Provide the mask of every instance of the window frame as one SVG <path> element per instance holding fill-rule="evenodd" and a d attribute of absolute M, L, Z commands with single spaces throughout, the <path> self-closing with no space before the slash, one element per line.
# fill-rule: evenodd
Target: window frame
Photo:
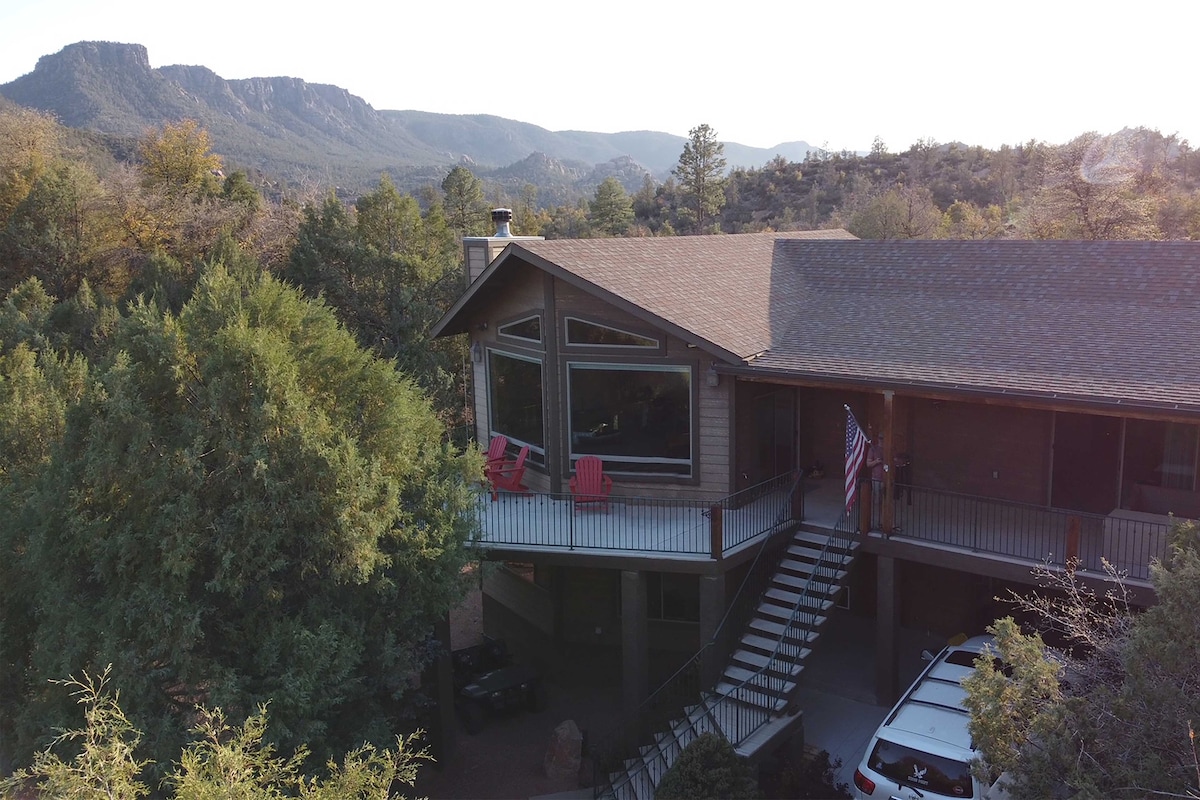
<path fill-rule="evenodd" d="M 561 421 L 565 432 L 566 462 L 570 470 L 574 470 L 576 461 L 584 455 L 599 455 L 605 462 L 605 471 L 635 479 L 669 480 L 695 482 L 699 474 L 697 453 L 698 407 L 697 369 L 696 363 L 628 362 L 619 361 L 564 359 L 562 374 L 564 401 L 562 405 L 564 416 Z M 647 456 L 622 456 L 577 452 L 575 448 L 572 375 L 575 368 L 583 371 L 650 372 L 684 375 L 687 382 L 687 427 L 688 457 L 684 459 Z M 686 471 L 645 471 L 621 469 L 623 463 L 678 465 L 686 467 Z"/>
<path fill-rule="evenodd" d="M 539 309 L 531 312 L 505 319 L 496 323 L 496 329 L 497 337 L 521 346 L 544 350 L 546 337 L 544 315 Z M 531 320 L 537 320 L 540 338 L 534 339 L 506 332 L 505 329 Z"/>
<path fill-rule="evenodd" d="M 643 330 L 632 329 L 612 322 L 574 314 L 563 314 L 562 319 L 562 346 L 564 350 L 576 352 L 586 351 L 616 352 L 665 355 L 666 349 L 666 339 L 660 335 L 653 335 Z M 572 321 L 607 329 L 619 333 L 648 340 L 654 344 L 641 345 L 625 344 L 602 344 L 587 342 L 572 342 L 569 334 Z"/>
<path fill-rule="evenodd" d="M 485 361 L 488 413 L 487 425 L 490 436 L 503 435 L 508 438 L 510 446 L 520 447 L 527 445 L 531 449 L 526 461 L 531 467 L 543 471 L 547 468 L 547 441 L 548 434 L 546 396 L 547 365 L 543 353 L 525 352 L 490 345 L 485 347 Z M 511 433 L 497 429 L 496 402 L 493 363 L 493 356 L 497 356 L 523 362 L 536 364 L 540 370 L 539 404 L 541 423 L 541 443 L 530 442 Z"/>

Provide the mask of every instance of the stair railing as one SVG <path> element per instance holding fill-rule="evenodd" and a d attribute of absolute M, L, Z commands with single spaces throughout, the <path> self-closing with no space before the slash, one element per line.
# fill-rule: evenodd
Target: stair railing
<path fill-rule="evenodd" d="M 618 771 L 632 752 L 636 752 L 638 742 L 652 737 L 673 720 L 681 716 L 685 707 L 699 699 L 703 700 L 701 678 L 705 657 L 728 658 L 731 648 L 725 640 L 725 631 L 732 627 L 731 621 L 743 616 L 742 625 L 746 624 L 766 590 L 787 548 L 779 547 L 777 553 L 769 554 L 770 549 L 783 538 L 780 534 L 792 530 L 786 523 L 794 520 L 793 509 L 803 508 L 797 494 L 802 498 L 804 470 L 797 470 L 791 489 L 787 494 L 767 535 L 759 546 L 757 552 L 724 616 L 709 640 L 638 706 L 635 720 L 625 723 L 590 747 L 593 771 L 593 797 L 599 797 L 611 773 Z M 708 656 L 710 649 L 718 656 Z"/>
<path fill-rule="evenodd" d="M 821 597 L 829 594 L 826 590 L 815 594 L 812 589 L 820 576 L 828 579 L 820 582 L 828 586 L 836 583 L 837 573 L 850 561 L 851 545 L 857 535 L 857 526 L 847 512 L 843 512 L 831 535 L 824 544 L 812 572 L 799 593 L 800 597 L 768 662 L 726 695 L 713 694 L 713 701 L 709 708 L 713 712 L 725 704 L 729 697 L 735 697 L 744 690 L 767 694 L 773 691 L 784 697 L 788 679 L 774 668 L 782 658 L 796 664 L 805 643 L 803 632 L 812 629 L 820 613 Z M 739 737 L 733 744 L 738 745 L 769 721 L 773 714 L 756 706 L 732 705 L 732 720 Z M 810 597 L 814 600 L 811 606 L 803 601 Z M 795 641 L 796 634 L 801 634 L 801 640 Z M 731 715 L 726 710 L 726 720 Z"/>

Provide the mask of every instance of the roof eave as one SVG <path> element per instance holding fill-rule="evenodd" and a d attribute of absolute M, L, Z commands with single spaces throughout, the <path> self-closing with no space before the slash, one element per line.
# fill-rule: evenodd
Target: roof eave
<path fill-rule="evenodd" d="M 750 364 L 720 366 L 718 373 L 751 380 L 765 380 L 786 381 L 851 389 L 918 393 L 934 397 L 994 400 L 1059 408 L 1067 407 L 1125 415 L 1171 416 L 1193 418 L 1200 417 L 1200 404 L 1192 404 L 1131 398 L 1115 398 L 1023 389 L 983 387 L 959 384 L 914 380 L 907 381 L 875 380 L 820 372 L 756 367 Z"/>

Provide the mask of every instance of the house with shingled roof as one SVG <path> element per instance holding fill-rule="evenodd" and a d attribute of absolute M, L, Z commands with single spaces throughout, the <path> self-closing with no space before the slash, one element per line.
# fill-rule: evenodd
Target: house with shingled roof
<path fill-rule="evenodd" d="M 792 695 L 835 605 L 875 620 L 877 703 L 896 700 L 899 628 L 974 634 L 1003 612 L 992 599 L 1007 588 L 1032 589 L 1034 566 L 1073 570 L 1098 587 L 1107 584 L 1106 562 L 1125 573 L 1136 603 L 1153 603 L 1148 565 L 1165 554 L 1171 516 L 1199 518 L 1200 364 L 1193 350 L 1200 326 L 1200 242 L 864 241 L 837 230 L 664 238 L 556 240 L 499 236 L 465 241 L 469 273 L 463 294 L 433 331 L 471 339 L 476 434 L 481 444 L 504 435 L 512 452 L 527 447 L 525 491 L 481 498 L 479 547 L 487 559 L 514 567 L 490 571 L 484 611 L 552 647 L 580 646 L 619 653 L 627 729 L 598 786 L 618 797 L 645 796 L 690 736 L 718 729 L 747 757 L 766 753 L 802 717 Z M 844 468 L 848 412 L 879 442 L 887 469 L 879 493 L 866 481 L 848 509 Z M 580 457 L 598 456 L 612 482 L 610 505 L 597 508 L 572 504 L 571 479 Z M 691 676 L 693 700 L 652 731 L 646 699 L 671 674 Z"/>

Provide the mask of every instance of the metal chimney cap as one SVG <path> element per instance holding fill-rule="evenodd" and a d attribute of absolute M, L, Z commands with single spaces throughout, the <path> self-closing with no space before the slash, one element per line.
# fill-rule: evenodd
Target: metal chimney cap
<path fill-rule="evenodd" d="M 493 235 L 497 238 L 509 238 L 513 236 L 510 231 L 509 224 L 513 218 L 513 213 L 511 209 L 507 208 L 496 208 L 491 213 L 491 218 L 496 227 L 496 233 Z"/>

